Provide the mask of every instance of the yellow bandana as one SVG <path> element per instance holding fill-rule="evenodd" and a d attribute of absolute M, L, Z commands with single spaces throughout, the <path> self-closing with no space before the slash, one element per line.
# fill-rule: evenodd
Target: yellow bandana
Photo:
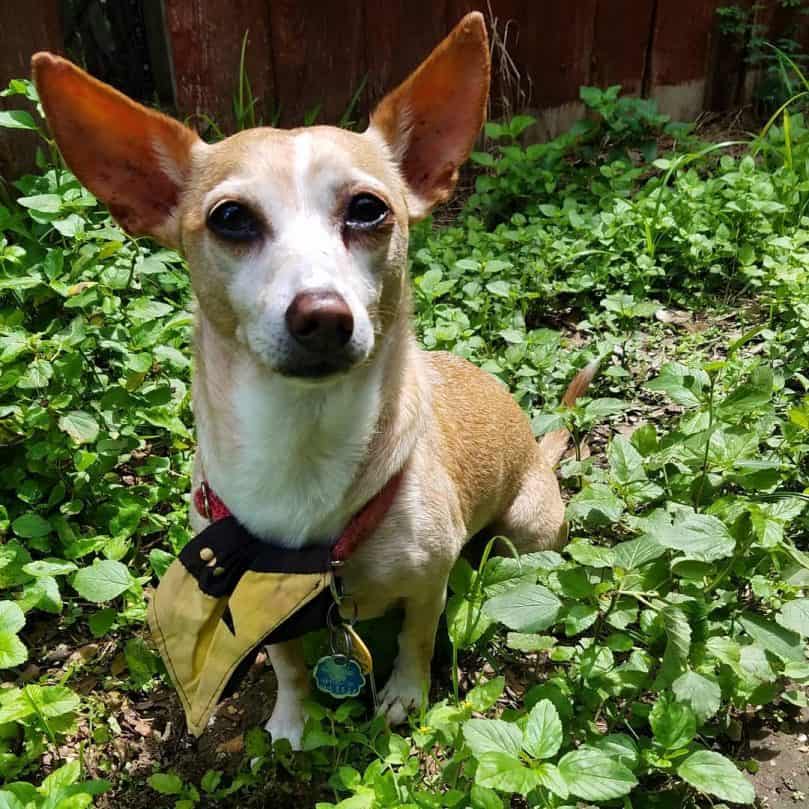
<path fill-rule="evenodd" d="M 149 604 L 148 619 L 153 636 L 183 705 L 190 734 L 200 736 L 221 699 L 233 693 L 263 644 L 281 642 L 325 625 L 325 616 L 332 599 L 329 590 L 332 574 L 331 548 L 323 546 L 292 550 L 256 540 L 232 515 L 210 525 L 187 545 L 165 573 Z"/>

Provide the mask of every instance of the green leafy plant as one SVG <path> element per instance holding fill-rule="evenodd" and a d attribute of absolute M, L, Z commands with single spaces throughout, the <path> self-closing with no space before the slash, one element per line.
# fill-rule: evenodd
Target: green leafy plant
<path fill-rule="evenodd" d="M 549 144 L 523 144 L 533 118 L 488 123 L 489 150 L 473 156 L 481 174 L 452 225 L 414 227 L 410 256 L 417 335 L 425 347 L 454 351 L 496 375 L 513 391 L 539 435 L 566 426 L 575 449 L 559 468 L 569 493 L 570 544 L 517 557 L 506 536 L 492 539 L 478 560 L 461 559 L 451 574 L 447 612 L 448 673 L 439 666 L 426 706 L 395 734 L 360 701 L 310 704 L 301 753 L 256 727 L 246 730 L 241 762 L 203 764 L 194 777 L 166 757 L 147 781 L 155 799 L 176 806 L 288 804 L 290 785 L 304 785 L 320 808 L 563 806 L 695 807 L 752 803 L 751 764 L 740 741 L 752 716 L 779 717 L 807 705 L 809 617 L 809 462 L 809 214 L 809 132 L 798 103 L 809 88 L 798 64 L 787 62 L 796 90 L 749 143 L 700 143 L 689 129 L 675 127 L 648 103 L 621 97 L 616 88 L 581 90 L 592 116 Z M 0 123 L 42 138 L 39 171 L 10 185 L 0 204 L 0 662 L 8 686 L 0 690 L 0 801 L 15 809 L 84 807 L 109 788 L 119 805 L 145 780 L 110 771 L 110 782 L 94 781 L 80 763 L 89 744 L 95 768 L 120 727 L 103 697 L 109 689 L 149 696 L 168 688 L 161 663 L 143 637 L 146 586 L 160 577 L 188 539 L 186 509 L 193 438 L 189 406 L 191 302 L 187 271 L 178 255 L 127 237 L 63 165 L 41 121 L 31 83 L 15 80 L 7 92 L 32 108 L 5 112 Z M 50 623 L 66 636 L 102 643 L 119 666 L 88 691 L 78 686 L 81 657 L 51 662 L 38 632 Z M 574 371 L 596 357 L 602 369 L 593 389 L 570 410 L 556 405 Z M 238 89 L 237 116 L 250 126 L 256 101 L 244 74 Z M 677 307 L 684 311 L 686 328 L 660 315 Z M 359 87 L 344 118 L 352 121 Z"/>
<path fill-rule="evenodd" d="M 764 73 L 755 90 L 757 100 L 766 110 L 772 110 L 794 94 L 795 88 L 794 81 L 782 56 L 786 55 L 794 60 L 807 61 L 799 42 L 802 30 L 809 24 L 809 11 L 800 0 L 779 0 L 778 5 L 785 10 L 794 9 L 792 22 L 775 44 L 777 48 L 768 40 L 766 27 L 756 16 L 765 6 L 758 2 L 749 6 L 733 5 L 719 7 L 716 11 L 720 23 L 719 27 L 721 32 L 741 43 L 747 65 L 752 69 L 759 69 Z"/>

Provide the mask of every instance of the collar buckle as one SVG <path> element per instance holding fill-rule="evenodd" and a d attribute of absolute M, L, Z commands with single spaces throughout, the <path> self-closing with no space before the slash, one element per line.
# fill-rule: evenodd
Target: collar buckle
<path fill-rule="evenodd" d="M 200 485 L 201 498 L 203 507 L 203 515 L 208 521 L 212 521 L 212 513 L 209 496 L 210 492 L 210 488 L 206 480 L 203 480 Z"/>

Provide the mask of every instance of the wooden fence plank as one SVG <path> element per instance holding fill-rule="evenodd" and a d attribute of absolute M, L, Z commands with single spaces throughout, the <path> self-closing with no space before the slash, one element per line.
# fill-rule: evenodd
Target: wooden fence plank
<path fill-rule="evenodd" d="M 234 123 L 232 104 L 238 81 L 240 56 L 243 37 L 249 30 L 249 38 L 245 61 L 254 96 L 258 97 L 257 112 L 262 117 L 269 113 L 263 102 L 275 96 L 267 0 L 164 0 L 167 31 L 172 56 L 176 106 L 180 115 L 210 115 L 226 131 L 231 130 Z"/>
<path fill-rule="evenodd" d="M 39 0 L 35 3 L 4 0 L 0 5 L 0 89 L 5 88 L 10 79 L 30 77 L 30 57 L 39 50 L 63 51 L 63 40 L 58 0 Z M 0 130 L 0 176 L 13 179 L 33 166 L 33 158 L 38 141 L 33 133 L 25 131 Z M 18 97 L 0 98 L 0 110 L 26 107 L 28 103 Z"/>
<path fill-rule="evenodd" d="M 721 17 L 717 15 L 708 68 L 704 106 L 709 111 L 725 111 L 738 106 L 742 100 L 746 63 L 745 58 L 746 54 L 747 34 L 743 26 L 738 30 L 733 30 L 731 17 Z M 736 0 L 734 6 L 745 14 L 750 14 L 754 0 Z"/>
<path fill-rule="evenodd" d="M 706 78 L 712 37 L 715 29 L 716 8 L 723 4 L 725 0 L 657 0 L 649 69 L 650 95 L 657 99 L 661 110 L 679 120 L 694 119 L 702 110 L 705 97 Z"/>
<path fill-rule="evenodd" d="M 588 83 L 595 26 L 597 0 L 579 0 L 574 3 L 538 3 L 534 0 L 496 0 L 477 2 L 450 1 L 450 7 L 457 17 L 469 8 L 476 8 L 486 15 L 490 25 L 496 21 L 496 29 L 493 65 L 492 108 L 495 115 L 518 112 L 525 108 L 539 118 L 539 125 L 527 135 L 532 139 L 551 137 L 565 129 L 583 113 L 579 100 L 579 87 Z"/>
<path fill-rule="evenodd" d="M 649 40 L 652 34 L 653 9 L 654 3 L 649 0 L 598 0 L 596 11 L 594 36 L 589 84 L 603 88 L 620 83 L 624 95 L 641 95 Z"/>
<path fill-rule="evenodd" d="M 464 12 L 460 11 L 455 19 L 450 20 L 446 0 L 395 0 L 385 3 L 384 12 L 380 12 L 379 3 L 372 0 L 365 0 L 365 36 L 368 78 L 368 101 L 371 108 L 388 92 L 393 89 L 411 73 L 458 21 Z"/>
<path fill-rule="evenodd" d="M 320 122 L 337 123 L 364 77 L 368 82 L 353 118 L 364 119 L 369 109 L 412 70 L 469 9 L 480 9 L 494 28 L 493 115 L 530 111 L 541 119 L 533 138 L 554 136 L 584 112 L 578 98 L 580 85 L 605 86 L 619 82 L 630 95 L 648 91 L 674 118 L 694 118 L 703 108 L 726 109 L 750 99 L 760 71 L 746 71 L 741 38 L 721 36 L 715 10 L 728 0 L 578 0 L 574 3 L 538 3 L 534 0 L 392 0 L 383 7 L 371 0 L 348 4 L 334 0 L 163 0 L 164 17 L 150 18 L 153 38 L 163 21 L 171 58 L 174 96 L 180 116 L 211 114 L 227 132 L 233 129 L 232 100 L 237 87 L 242 36 L 249 29 L 247 71 L 256 99 L 258 117 L 269 123 L 275 103 L 282 104 L 281 125 L 298 125 L 318 106 Z M 60 0 L 0 0 L 0 80 L 28 74 L 30 54 L 40 48 L 61 49 Z M 783 8 L 779 0 L 736 0 L 746 8 L 755 8 L 755 21 L 773 38 L 784 34 L 800 15 L 801 8 Z M 0 170 L 9 175 L 30 164 L 34 141 L 24 133 L 0 132 Z M 809 25 L 803 25 L 801 40 L 809 39 Z M 3 108 L 16 102 L 2 99 Z"/>
<path fill-rule="evenodd" d="M 366 69 L 362 3 L 348 3 L 332 0 L 271 0 L 270 11 L 277 95 L 281 103 L 281 123 L 286 126 L 301 125 L 307 115 L 319 106 L 318 122 L 335 123 L 346 110 L 353 92 L 360 85 Z"/>

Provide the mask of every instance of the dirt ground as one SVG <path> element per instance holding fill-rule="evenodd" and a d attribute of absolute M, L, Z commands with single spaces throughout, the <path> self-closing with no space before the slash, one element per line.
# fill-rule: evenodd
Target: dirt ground
<path fill-rule="evenodd" d="M 759 770 L 752 778 L 761 806 L 767 809 L 795 809 L 799 807 L 809 807 L 809 709 L 804 709 L 798 716 L 785 721 L 781 727 L 761 727 L 751 734 L 750 755 L 759 765 Z"/>

